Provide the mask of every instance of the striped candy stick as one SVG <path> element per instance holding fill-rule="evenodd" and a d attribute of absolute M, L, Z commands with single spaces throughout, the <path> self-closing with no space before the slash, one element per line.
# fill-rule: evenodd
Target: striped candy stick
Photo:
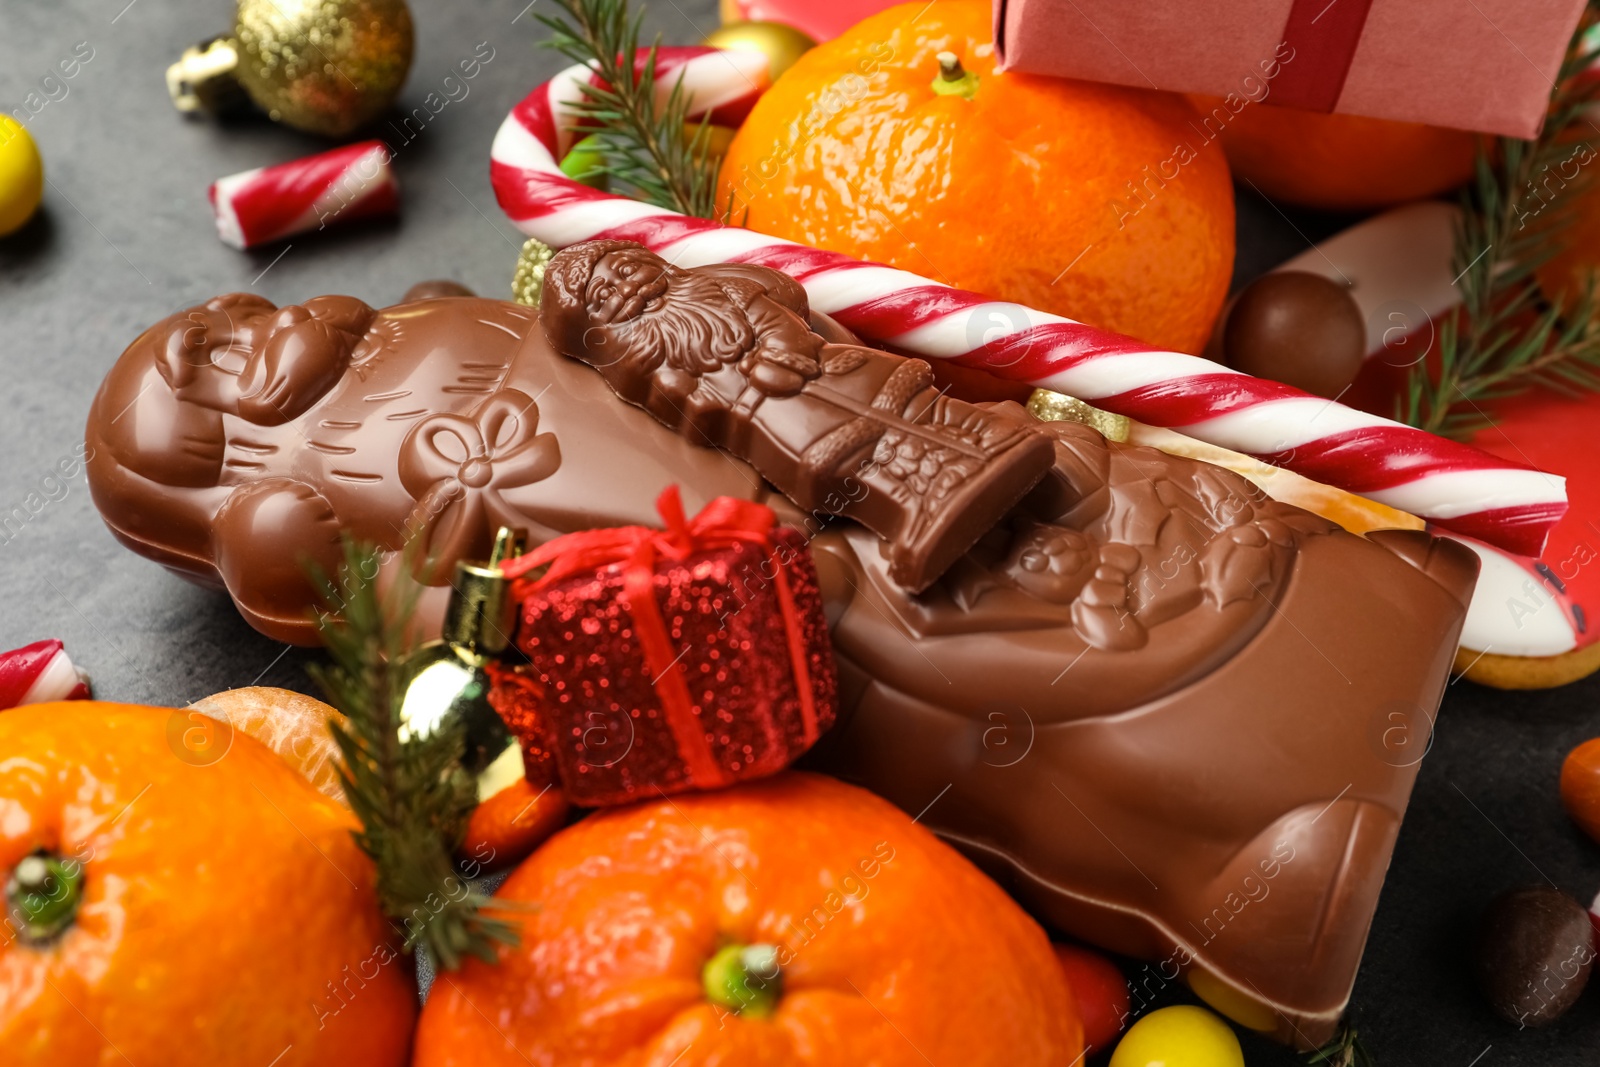
<path fill-rule="evenodd" d="M 323 228 L 327 223 L 394 213 L 399 208 L 399 192 L 387 145 L 375 139 L 272 166 L 257 168 L 218 179 L 208 190 L 220 239 L 234 248 L 246 249 L 299 233 Z"/>
<path fill-rule="evenodd" d="M 88 699 L 90 694 L 87 677 L 73 665 L 60 640 L 46 639 L 8 652 L 0 653 L 0 710 L 27 704 L 66 700 Z"/>
<path fill-rule="evenodd" d="M 907 272 L 662 209 L 580 185 L 560 174 L 558 163 L 575 138 L 569 104 L 592 73 L 580 64 L 534 90 L 504 121 L 491 148 L 491 179 L 498 201 L 521 231 L 557 248 L 596 238 L 634 240 L 686 268 L 718 262 L 751 262 L 784 271 L 802 283 L 814 308 L 832 316 L 865 338 L 926 359 L 949 359 L 1007 379 L 1076 396 L 1100 408 L 1249 455 L 1523 555 L 1537 555 L 1549 530 L 1567 509 L 1564 479 L 1187 354 L 1163 351 L 1122 335 L 955 288 Z M 746 98 L 757 83 L 747 72 L 761 58 L 752 53 L 695 54 L 677 62 L 702 114 Z M 662 78 L 660 92 L 669 92 L 673 78 Z"/>

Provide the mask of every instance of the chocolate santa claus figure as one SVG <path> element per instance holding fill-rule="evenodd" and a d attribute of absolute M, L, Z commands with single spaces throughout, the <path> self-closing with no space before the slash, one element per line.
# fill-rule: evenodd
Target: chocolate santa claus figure
<path fill-rule="evenodd" d="M 719 495 L 762 500 L 809 535 L 839 668 L 840 721 L 813 758 L 896 802 L 984 865 L 1051 926 L 1150 963 L 1163 982 L 1202 972 L 1284 1039 L 1313 1043 L 1331 1034 L 1346 1001 L 1475 579 L 1475 559 L 1458 545 L 1412 530 L 1356 536 L 1262 493 L 1225 469 L 1108 440 L 1084 425 L 1032 423 L 1018 405 L 964 405 L 931 391 L 917 362 L 859 346 L 781 274 L 743 265 L 679 271 L 619 244 L 581 247 L 552 272 L 546 310 L 454 295 L 375 309 L 349 297 L 320 297 L 290 308 L 235 294 L 169 317 L 134 340 L 105 379 L 88 420 L 90 490 L 107 524 L 122 543 L 186 576 L 227 590 L 251 624 L 281 640 L 314 641 L 306 560 L 334 565 L 343 532 L 393 550 L 420 537 L 441 564 L 486 553 L 497 524 L 526 528 L 531 543 L 594 526 L 656 525 L 655 498 L 676 483 L 691 514 Z M 910 458 L 942 450 L 967 473 L 947 486 Z M 941 527 L 953 523 L 970 543 L 937 575 Z M 853 511 L 848 478 L 862 486 L 879 512 Z M 927 561 L 928 585 L 903 580 L 905 561 Z M 420 610 L 437 620 L 444 586 Z"/>
<path fill-rule="evenodd" d="M 556 350 L 594 365 L 622 398 L 640 406 L 696 443 L 722 447 L 746 460 L 795 502 L 808 510 L 855 519 L 885 539 L 893 579 L 915 592 L 928 586 L 1043 477 L 1053 462 L 1052 448 L 1028 418 L 979 408 L 938 392 L 928 364 L 855 344 L 830 344 L 809 328 L 805 292 L 787 276 L 756 266 L 716 265 L 689 270 L 675 267 L 635 242 L 596 240 L 559 253 L 548 267 L 541 306 L 545 330 Z"/>

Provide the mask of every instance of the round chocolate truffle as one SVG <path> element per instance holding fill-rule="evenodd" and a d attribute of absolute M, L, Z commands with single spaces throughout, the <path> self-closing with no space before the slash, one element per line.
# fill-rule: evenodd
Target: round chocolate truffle
<path fill-rule="evenodd" d="M 1544 884 L 1510 890 L 1494 899 L 1483 914 L 1474 962 L 1480 988 L 1498 1014 L 1519 1026 L 1537 1026 L 1553 1022 L 1571 1008 L 1588 981 L 1595 956 L 1594 931 L 1584 907 L 1564 893 Z"/>
<path fill-rule="evenodd" d="M 456 282 L 446 279 L 434 279 L 418 282 L 408 289 L 402 298 L 402 303 L 447 297 L 472 297 L 476 295 L 472 290 Z"/>
<path fill-rule="evenodd" d="M 1296 270 L 1268 273 L 1245 287 L 1227 313 L 1222 340 L 1223 359 L 1229 366 L 1254 376 L 1276 380 L 1311 393 L 1332 398 L 1346 388 L 1356 376 L 1366 352 L 1366 332 L 1361 313 L 1345 286 L 1319 275 Z"/>

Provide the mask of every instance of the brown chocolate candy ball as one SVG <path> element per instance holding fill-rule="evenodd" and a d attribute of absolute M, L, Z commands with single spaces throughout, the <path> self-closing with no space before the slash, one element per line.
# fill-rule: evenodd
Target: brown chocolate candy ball
<path fill-rule="evenodd" d="M 400 301 L 404 303 L 444 297 L 472 297 L 476 295 L 472 290 L 456 282 L 446 279 L 435 279 L 418 282 L 408 289 Z"/>
<path fill-rule="evenodd" d="M 1485 911 L 1480 926 L 1474 965 L 1480 988 L 1498 1014 L 1519 1026 L 1540 1026 L 1554 1021 L 1572 1007 L 1589 979 L 1595 956 L 1595 931 L 1583 906 L 1562 892 L 1543 884 L 1511 890 L 1496 897 Z"/>
<path fill-rule="evenodd" d="M 1228 365 L 1253 376 L 1272 379 L 1318 395 L 1334 398 L 1354 380 L 1366 353 L 1366 330 L 1360 311 L 1344 285 L 1310 272 L 1285 271 L 1266 274 L 1244 289 L 1228 311 L 1222 338 L 1223 359 Z"/>

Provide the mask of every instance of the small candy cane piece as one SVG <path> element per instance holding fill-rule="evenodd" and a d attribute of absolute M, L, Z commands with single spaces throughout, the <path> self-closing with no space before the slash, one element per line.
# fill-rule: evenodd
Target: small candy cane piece
<path fill-rule="evenodd" d="M 59 639 L 45 639 L 8 652 L 0 653 L 0 710 L 27 704 L 66 700 L 89 699 L 90 693 L 87 677 L 73 665 Z"/>
<path fill-rule="evenodd" d="M 374 140 L 268 167 L 258 168 L 222 178 L 212 184 L 209 194 L 220 239 L 232 247 L 244 249 L 326 226 L 329 222 L 350 220 L 397 212 L 399 205 L 399 192 L 387 145 Z"/>

